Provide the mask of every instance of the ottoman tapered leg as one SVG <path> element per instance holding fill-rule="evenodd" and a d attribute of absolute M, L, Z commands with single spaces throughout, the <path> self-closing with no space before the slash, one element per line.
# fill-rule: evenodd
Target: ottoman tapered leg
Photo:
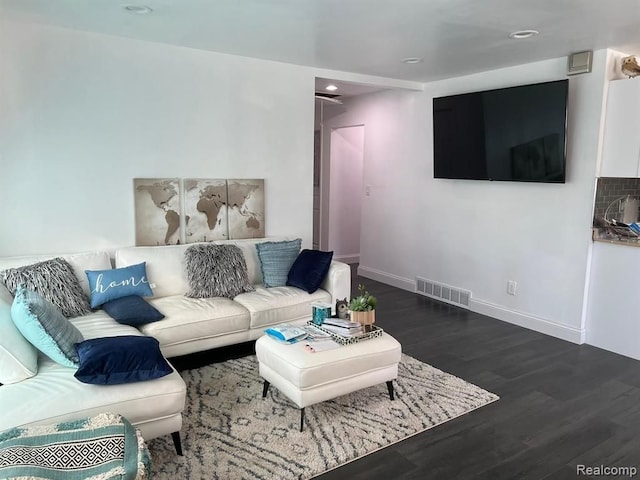
<path fill-rule="evenodd" d="M 390 398 L 390 400 L 394 401 L 394 389 L 392 381 L 388 381 L 386 382 L 388 390 L 388 391 Z"/>

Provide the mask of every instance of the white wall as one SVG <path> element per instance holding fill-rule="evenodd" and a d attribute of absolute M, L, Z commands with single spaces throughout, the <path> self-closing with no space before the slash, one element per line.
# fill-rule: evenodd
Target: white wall
<path fill-rule="evenodd" d="M 133 182 L 134 177 L 231 178 L 264 178 L 266 193 L 266 234 L 300 236 L 310 247 L 312 228 L 312 176 L 314 104 L 314 72 L 308 68 L 101 35 L 40 26 L 1 23 L 0 28 L 0 170 L 0 256 L 39 253 L 75 251 L 134 244 Z"/>
<path fill-rule="evenodd" d="M 372 185 L 371 197 L 363 197 L 363 219 L 360 270 L 361 274 L 413 291 L 416 276 L 472 291 L 472 310 L 576 342 L 584 341 L 583 304 L 591 239 L 590 232 L 602 105 L 606 51 L 594 53 L 593 73 L 570 77 L 569 97 L 567 182 L 563 184 L 543 184 L 433 179 L 432 134 L 432 98 L 437 96 L 566 78 L 566 57 L 427 84 L 424 92 L 389 91 L 354 99 L 325 121 L 326 127 L 360 123 L 366 125 L 364 183 Z M 518 281 L 518 296 L 506 295 L 506 280 Z"/>
<path fill-rule="evenodd" d="M 310 246 L 312 227 L 313 93 L 315 76 L 358 81 L 348 73 L 327 71 L 69 30 L 0 22 L 0 256 L 52 252 L 64 252 L 134 244 L 133 177 L 266 178 L 266 234 L 299 236 Z M 423 91 L 390 91 L 361 98 L 338 112 L 327 126 L 366 125 L 364 183 L 371 185 L 371 196 L 363 197 L 361 273 L 412 290 L 415 275 L 473 291 L 472 309 L 578 342 L 584 337 L 583 307 L 596 165 L 604 84 L 605 51 L 596 51 L 591 74 L 575 76 L 570 81 L 567 184 L 562 185 L 434 180 L 432 172 L 431 103 L 433 96 L 564 78 L 567 60 L 563 58 L 428 84 Z M 518 281 L 518 296 L 506 295 L 506 280 Z M 397 82 L 397 87 L 418 88 L 415 82 Z"/>
<path fill-rule="evenodd" d="M 335 259 L 351 263 L 359 263 L 363 185 L 363 154 L 365 130 L 363 125 L 342 127 L 331 131 L 330 161 L 329 212 L 329 238 L 328 249 L 334 252 Z"/>

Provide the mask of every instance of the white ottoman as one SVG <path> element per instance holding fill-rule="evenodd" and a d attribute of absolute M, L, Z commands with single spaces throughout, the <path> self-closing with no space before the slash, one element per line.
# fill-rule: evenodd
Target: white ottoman
<path fill-rule="evenodd" d="M 265 397 L 271 383 L 301 409 L 300 431 L 304 428 L 304 408 L 311 405 L 362 389 L 386 382 L 391 401 L 394 397 L 392 380 L 397 378 L 398 366 L 401 356 L 401 344 L 384 332 L 380 337 L 329 350 L 312 353 L 305 349 L 304 341 L 292 345 L 282 344 L 265 335 L 258 339 L 255 346 L 260 375 L 264 380 L 263 397 Z"/>

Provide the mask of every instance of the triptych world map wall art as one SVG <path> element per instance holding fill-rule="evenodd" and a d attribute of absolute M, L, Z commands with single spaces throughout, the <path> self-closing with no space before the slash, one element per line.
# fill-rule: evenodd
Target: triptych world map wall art
<path fill-rule="evenodd" d="M 258 238 L 265 236 L 264 219 L 264 179 L 185 179 L 173 178 L 163 179 L 135 178 L 134 183 L 136 246 L 151 246 L 190 243 L 229 239 Z"/>

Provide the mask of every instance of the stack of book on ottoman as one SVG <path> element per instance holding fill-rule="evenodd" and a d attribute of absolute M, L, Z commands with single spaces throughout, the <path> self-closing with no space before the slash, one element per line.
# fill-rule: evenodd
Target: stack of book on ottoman
<path fill-rule="evenodd" d="M 360 335 L 362 332 L 362 326 L 360 323 L 342 319 L 338 318 L 326 318 L 322 324 L 322 328 L 330 332 L 332 332 L 342 336 L 349 336 Z"/>

